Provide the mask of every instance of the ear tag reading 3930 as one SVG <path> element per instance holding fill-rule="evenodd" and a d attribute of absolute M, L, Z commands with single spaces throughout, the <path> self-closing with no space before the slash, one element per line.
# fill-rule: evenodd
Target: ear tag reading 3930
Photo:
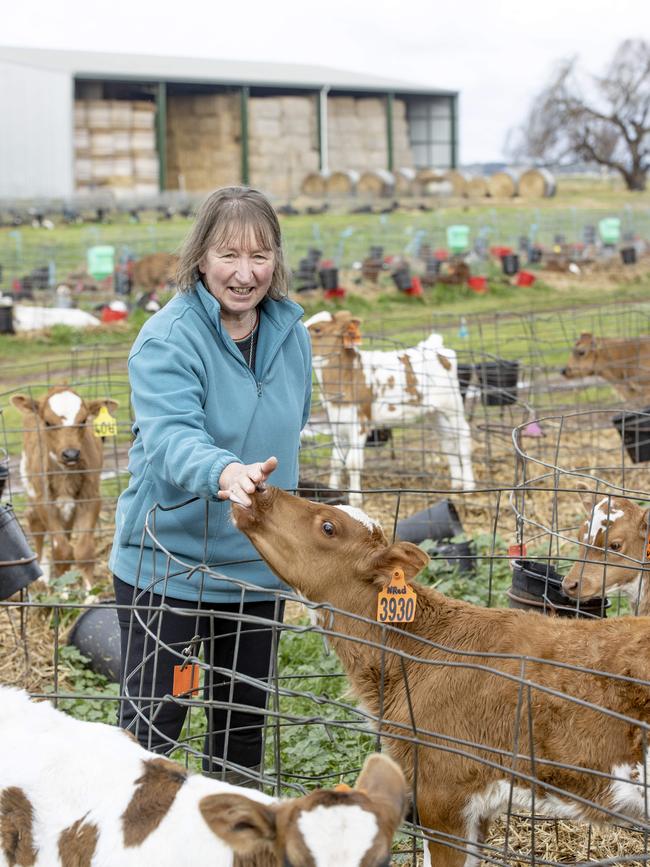
<path fill-rule="evenodd" d="M 117 426 L 116 419 L 110 415 L 108 408 L 104 405 L 100 409 L 93 422 L 93 434 L 97 437 L 117 436 Z"/>
<path fill-rule="evenodd" d="M 402 568 L 396 568 L 387 587 L 378 593 L 377 621 L 384 623 L 408 623 L 414 620 L 416 608 L 417 594 L 406 582 Z"/>

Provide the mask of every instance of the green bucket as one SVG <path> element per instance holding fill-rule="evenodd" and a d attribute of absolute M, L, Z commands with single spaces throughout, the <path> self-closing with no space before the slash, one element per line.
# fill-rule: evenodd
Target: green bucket
<path fill-rule="evenodd" d="M 619 243 L 621 231 L 620 223 L 620 219 L 616 217 L 609 217 L 600 220 L 598 226 L 600 238 L 604 244 L 609 244 L 614 245 Z"/>
<path fill-rule="evenodd" d="M 100 281 L 108 277 L 113 275 L 115 266 L 115 247 L 108 245 L 100 245 L 89 248 L 87 252 L 87 271 L 93 279 Z"/>
<path fill-rule="evenodd" d="M 470 228 L 466 225 L 452 225 L 447 227 L 447 245 L 450 251 L 455 254 L 466 251 L 469 247 L 469 242 Z"/>

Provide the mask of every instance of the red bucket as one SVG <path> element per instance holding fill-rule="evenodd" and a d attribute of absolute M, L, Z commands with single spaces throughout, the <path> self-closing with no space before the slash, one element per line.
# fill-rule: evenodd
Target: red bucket
<path fill-rule="evenodd" d="M 101 323 L 108 323 L 125 320 L 128 316 L 128 311 L 116 310 L 111 309 L 108 305 L 101 310 Z"/>
<path fill-rule="evenodd" d="M 536 280 L 536 276 L 530 272 L 524 271 L 519 271 L 517 275 L 516 285 L 520 287 L 532 286 Z"/>
<path fill-rule="evenodd" d="M 500 258 L 504 256 L 513 254 L 513 250 L 511 247 L 503 246 L 491 246 L 490 249 L 490 254 L 496 258 Z"/>
<path fill-rule="evenodd" d="M 338 287 L 340 288 L 329 289 L 324 292 L 324 299 L 329 300 L 340 298 L 344 298 L 346 294 L 346 289 Z"/>
<path fill-rule="evenodd" d="M 438 261 L 447 261 L 449 258 L 449 250 L 441 248 L 439 249 L 435 249 L 433 255 L 434 259 Z"/>
<path fill-rule="evenodd" d="M 488 289 L 487 280 L 486 276 L 472 276 L 467 279 L 467 284 L 470 289 L 476 293 L 481 294 L 486 293 Z"/>
<path fill-rule="evenodd" d="M 411 286 L 405 290 L 405 294 L 412 296 L 423 296 L 423 290 L 419 276 L 413 276 Z"/>

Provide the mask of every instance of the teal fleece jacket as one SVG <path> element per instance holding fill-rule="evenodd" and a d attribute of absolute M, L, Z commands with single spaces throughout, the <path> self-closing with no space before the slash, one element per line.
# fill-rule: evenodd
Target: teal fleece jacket
<path fill-rule="evenodd" d="M 300 306 L 291 301 L 266 299 L 261 303 L 254 374 L 221 322 L 219 303 L 199 281 L 193 292 L 178 294 L 144 325 L 130 352 L 128 364 L 131 398 L 136 420 L 133 429 L 135 439 L 129 453 L 130 484 L 118 499 L 115 522 L 116 530 L 108 567 L 124 582 L 177 599 L 229 603 L 240 602 L 240 587 L 227 579 L 232 577 L 271 591 L 285 587 L 260 559 L 249 540 L 232 525 L 229 502 L 217 500 L 218 480 L 225 466 L 234 461 L 249 464 L 275 455 L 280 463 L 269 480 L 278 487 L 291 489 L 297 486 L 300 432 L 309 417 L 311 395 L 311 349 Z M 245 601 L 270 599 L 269 593 L 248 592 Z M 148 515 L 155 503 L 161 506 Z"/>

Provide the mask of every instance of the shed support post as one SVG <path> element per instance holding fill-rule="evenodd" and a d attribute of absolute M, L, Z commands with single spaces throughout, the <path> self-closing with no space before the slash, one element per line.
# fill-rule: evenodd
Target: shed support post
<path fill-rule="evenodd" d="M 317 116 L 318 126 L 319 168 L 321 173 L 325 174 L 329 172 L 328 149 L 328 132 L 327 103 L 329 88 L 328 86 L 323 86 L 318 93 L 318 107 Z"/>
<path fill-rule="evenodd" d="M 241 183 L 247 186 L 250 182 L 249 159 L 249 136 L 248 111 L 249 107 L 248 103 L 250 92 L 250 88 L 246 86 L 242 86 L 240 92 L 241 124 Z"/>
<path fill-rule="evenodd" d="M 393 172 L 394 168 L 394 139 L 393 120 L 394 98 L 394 93 L 390 92 L 386 96 L 386 124 L 387 164 L 388 171 Z"/>
<path fill-rule="evenodd" d="M 166 120 L 167 114 L 167 87 L 165 82 L 159 82 L 156 93 L 156 144 L 159 163 L 158 183 L 160 192 L 165 190 L 167 186 L 167 124 Z"/>

